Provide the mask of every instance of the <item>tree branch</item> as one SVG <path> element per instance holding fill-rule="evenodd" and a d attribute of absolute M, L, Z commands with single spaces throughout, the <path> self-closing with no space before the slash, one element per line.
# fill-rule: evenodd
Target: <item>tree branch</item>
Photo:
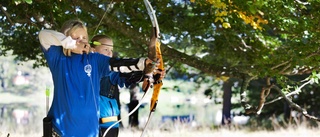
<path fill-rule="evenodd" d="M 302 108 L 297 104 L 293 102 L 292 101 L 292 100 L 287 97 L 281 90 L 278 86 L 273 86 L 273 90 L 274 89 L 279 92 L 280 95 L 285 99 L 288 104 L 289 102 L 289 105 L 295 109 L 300 112 L 306 117 L 310 119 L 315 120 L 320 122 L 320 119 L 314 116 L 308 114 L 306 110 Z"/>
<path fill-rule="evenodd" d="M 296 90 L 285 95 L 285 97 L 289 97 L 293 95 L 295 95 L 299 93 L 303 87 L 311 83 L 310 79 L 309 81 L 308 81 L 300 86 L 300 87 L 296 89 Z M 282 99 L 284 97 L 281 96 L 273 100 L 266 103 L 264 104 L 266 105 L 270 104 Z"/>
<path fill-rule="evenodd" d="M 307 2 L 303 2 L 299 0 L 294 0 L 298 3 L 304 5 L 309 5 L 311 3 Z"/>
<path fill-rule="evenodd" d="M 245 109 L 245 113 L 248 114 L 255 113 L 256 115 L 257 109 L 252 106 L 248 103 L 246 98 L 247 96 L 246 92 L 245 91 L 247 88 L 250 82 L 253 78 L 254 77 L 250 77 L 245 75 L 242 78 L 242 83 L 240 93 L 241 104 L 244 109 Z"/>
<path fill-rule="evenodd" d="M 271 67 L 271 70 L 274 70 L 279 67 L 287 64 L 290 63 L 291 59 L 289 60 L 284 62 L 273 67 Z"/>
<path fill-rule="evenodd" d="M 258 116 L 261 112 L 266 100 L 266 98 L 269 94 L 270 93 L 270 89 L 271 89 L 273 85 L 271 85 L 270 80 L 272 78 L 268 77 L 266 81 L 267 85 L 267 87 L 263 88 L 262 89 L 260 96 L 259 106 L 258 106 L 256 114 L 257 112 Z"/>
<path fill-rule="evenodd" d="M 6 11 L 3 7 L 1 3 L 0 5 L 1 11 L 4 13 L 8 20 L 11 26 L 12 25 L 14 24 L 12 20 L 11 21 L 11 17 Z"/>

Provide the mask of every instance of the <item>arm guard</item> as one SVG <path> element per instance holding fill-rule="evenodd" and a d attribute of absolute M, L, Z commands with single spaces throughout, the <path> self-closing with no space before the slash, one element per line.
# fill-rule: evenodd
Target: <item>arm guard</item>
<path fill-rule="evenodd" d="M 129 59 L 122 59 L 114 58 L 110 58 L 110 62 L 109 60 L 110 66 L 110 70 L 122 73 L 128 73 L 138 71 L 143 71 L 145 68 L 145 63 L 146 59 L 145 58 Z"/>

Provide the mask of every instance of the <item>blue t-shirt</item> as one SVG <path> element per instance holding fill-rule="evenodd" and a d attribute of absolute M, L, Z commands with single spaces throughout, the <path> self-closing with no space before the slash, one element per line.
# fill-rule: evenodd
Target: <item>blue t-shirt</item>
<path fill-rule="evenodd" d="M 112 116 L 116 116 L 120 115 L 120 111 L 118 106 L 117 101 L 115 98 L 109 98 L 102 95 L 100 97 L 100 118 L 110 117 Z M 111 84 L 116 86 L 117 89 L 119 84 L 120 87 L 123 87 L 125 82 L 124 78 L 120 78 L 119 76 L 119 72 L 111 72 L 108 76 L 104 77 L 101 81 L 101 86 L 100 90 L 106 90 L 110 90 Z M 108 122 L 100 124 L 100 126 L 104 128 L 108 128 L 112 125 L 118 121 L 111 121 L 113 122 Z M 111 128 L 117 128 L 119 127 L 119 123 L 115 125 Z M 103 92 L 105 91 L 101 91 L 99 92 Z M 108 92 L 110 91 L 106 91 Z"/>
<path fill-rule="evenodd" d="M 109 57 L 97 53 L 83 54 L 72 54 L 72 56 L 68 57 L 63 54 L 61 46 L 51 46 L 47 51 L 43 50 L 46 59 L 52 75 L 54 86 L 54 95 L 51 107 L 48 114 L 48 117 L 52 118 L 53 127 L 57 133 L 64 137 L 97 137 L 99 132 L 99 99 L 100 81 L 101 77 L 107 75 L 109 72 Z"/>

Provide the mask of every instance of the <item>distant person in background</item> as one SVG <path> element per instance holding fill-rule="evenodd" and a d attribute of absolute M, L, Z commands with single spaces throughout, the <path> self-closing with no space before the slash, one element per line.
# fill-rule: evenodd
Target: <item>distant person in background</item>
<path fill-rule="evenodd" d="M 140 89 L 139 85 L 134 83 L 129 86 L 130 97 L 130 101 L 128 105 L 129 110 L 129 114 L 139 103 L 138 97 L 140 90 Z M 139 124 L 139 107 L 133 114 L 129 116 L 129 126 L 132 127 L 138 128 Z"/>

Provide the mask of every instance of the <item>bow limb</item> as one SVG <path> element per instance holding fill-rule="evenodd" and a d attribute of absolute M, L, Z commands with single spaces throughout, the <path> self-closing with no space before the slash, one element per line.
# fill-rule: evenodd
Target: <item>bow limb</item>
<path fill-rule="evenodd" d="M 153 33 L 156 38 L 160 38 L 160 31 L 157 19 L 155 13 L 155 12 L 152 7 L 149 1 L 148 0 L 144 0 L 145 5 L 147 9 L 150 19 L 152 23 L 152 25 L 155 31 Z"/>
<path fill-rule="evenodd" d="M 149 45 L 148 46 L 148 58 L 152 60 L 154 62 L 157 62 L 156 49 L 156 44 L 160 36 L 160 33 L 158 23 L 155 14 L 155 12 L 152 7 L 149 1 L 148 0 L 144 0 L 145 5 L 148 11 L 149 16 L 152 23 L 153 29 L 152 28 L 152 33 Z M 145 69 L 145 74 L 149 74 L 153 72 L 155 65 L 154 63 L 150 64 L 148 64 Z"/>

